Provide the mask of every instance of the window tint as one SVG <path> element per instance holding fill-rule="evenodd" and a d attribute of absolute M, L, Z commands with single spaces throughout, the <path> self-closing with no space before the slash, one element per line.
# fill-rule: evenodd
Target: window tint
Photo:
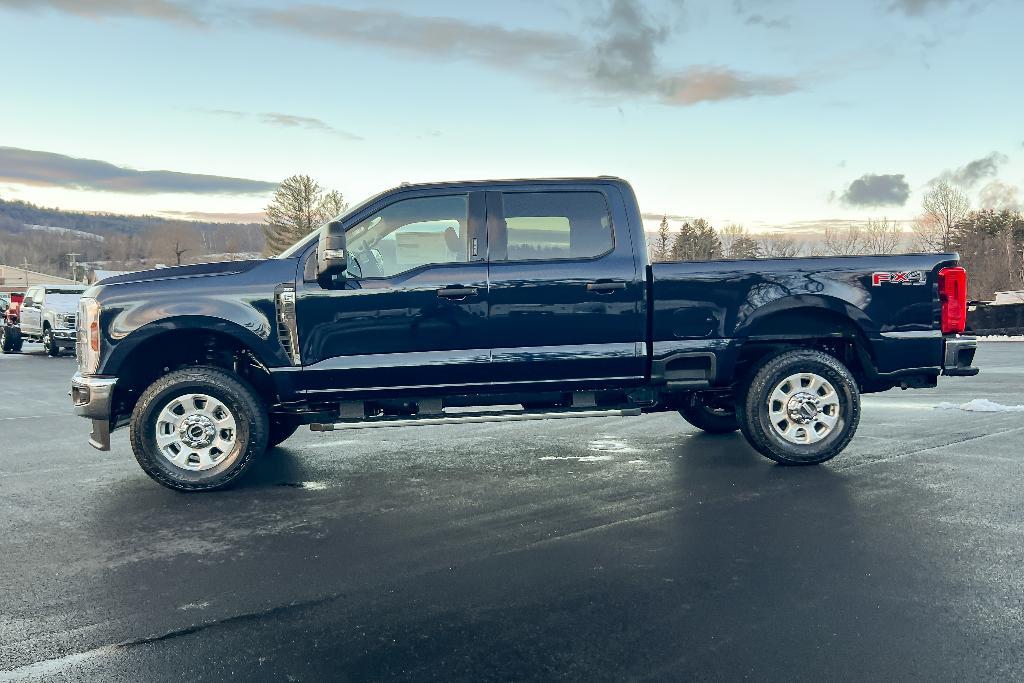
<path fill-rule="evenodd" d="M 388 206 L 350 229 L 347 234 L 351 274 L 357 277 L 389 277 L 430 264 L 469 262 L 468 196 L 463 194 L 402 200 Z"/>
<path fill-rule="evenodd" d="M 502 198 L 507 232 L 507 260 L 534 260 L 598 257 L 611 250 L 614 244 L 610 214 L 604 196 L 597 192 L 542 192 L 538 193 L 504 193 Z"/>

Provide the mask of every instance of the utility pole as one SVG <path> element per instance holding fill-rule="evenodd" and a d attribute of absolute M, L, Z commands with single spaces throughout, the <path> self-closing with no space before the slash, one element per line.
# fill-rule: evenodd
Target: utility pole
<path fill-rule="evenodd" d="M 82 254 L 78 253 L 69 253 L 65 255 L 70 259 L 71 279 L 77 282 L 77 278 L 76 274 L 77 264 L 76 257 Z"/>
<path fill-rule="evenodd" d="M 28 268 L 32 265 L 27 261 L 27 257 L 23 257 L 23 262 L 20 268 L 24 271 L 25 284 L 26 290 L 29 285 L 29 272 Z"/>

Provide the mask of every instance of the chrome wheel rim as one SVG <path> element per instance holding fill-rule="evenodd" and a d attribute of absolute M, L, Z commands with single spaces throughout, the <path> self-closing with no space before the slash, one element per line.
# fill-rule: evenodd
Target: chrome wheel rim
<path fill-rule="evenodd" d="M 831 434 L 840 422 L 840 404 L 837 392 L 828 380 L 814 373 L 797 373 L 782 380 L 771 393 L 767 401 L 769 420 L 775 433 L 787 442 L 799 445 L 808 445 L 820 442 Z"/>
<path fill-rule="evenodd" d="M 176 397 L 168 401 L 158 415 L 155 427 L 155 438 L 159 451 L 174 466 L 187 471 L 202 471 L 210 469 L 222 463 L 236 445 L 237 433 L 235 417 L 222 401 L 206 394 L 192 393 Z"/>

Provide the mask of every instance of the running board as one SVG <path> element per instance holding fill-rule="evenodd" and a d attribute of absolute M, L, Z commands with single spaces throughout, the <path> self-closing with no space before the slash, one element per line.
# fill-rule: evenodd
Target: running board
<path fill-rule="evenodd" d="M 374 418 L 333 423 L 314 423 L 310 425 L 311 430 L 316 432 L 337 430 L 453 424 L 501 422 L 600 417 L 618 417 L 639 416 L 642 411 L 638 408 L 592 410 L 572 410 L 552 412 L 494 411 L 488 412 L 459 413 L 446 416 L 379 418 Z"/>

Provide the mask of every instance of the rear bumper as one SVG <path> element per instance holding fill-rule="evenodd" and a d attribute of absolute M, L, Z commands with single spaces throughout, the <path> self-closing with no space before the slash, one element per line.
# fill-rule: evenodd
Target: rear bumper
<path fill-rule="evenodd" d="M 117 379 L 109 377 L 87 377 L 77 373 L 72 377 L 71 386 L 71 395 L 75 414 L 92 420 L 92 431 L 89 442 L 95 448 L 102 451 L 108 451 L 110 447 L 110 423 L 112 398 Z"/>
<path fill-rule="evenodd" d="M 980 369 L 972 365 L 977 348 L 977 339 L 973 337 L 962 337 L 952 337 L 944 339 L 944 348 L 942 374 L 948 376 L 973 376 L 979 373 Z"/>

